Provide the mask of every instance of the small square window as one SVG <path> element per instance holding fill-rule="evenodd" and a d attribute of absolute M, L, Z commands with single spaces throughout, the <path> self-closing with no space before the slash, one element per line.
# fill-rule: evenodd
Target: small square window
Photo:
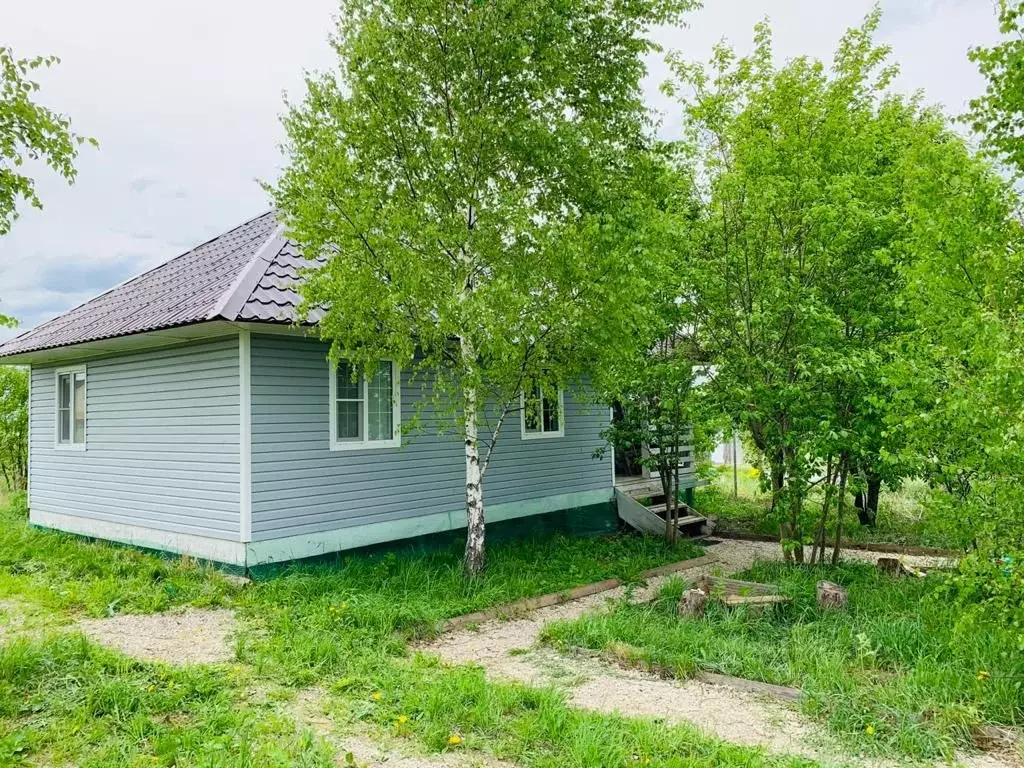
<path fill-rule="evenodd" d="M 347 361 L 338 361 L 331 379 L 331 450 L 395 447 L 400 446 L 399 426 L 400 422 L 399 379 L 396 367 L 392 361 L 380 361 L 369 378 Z"/>
<path fill-rule="evenodd" d="M 526 439 L 546 437 L 564 437 L 564 397 L 562 389 L 552 390 L 536 384 L 529 393 L 522 396 L 521 410 L 522 416 L 522 437 Z"/>
<path fill-rule="evenodd" d="M 58 447 L 83 449 L 86 443 L 87 404 L 86 369 L 82 368 L 59 370 L 56 374 L 56 443 Z"/>

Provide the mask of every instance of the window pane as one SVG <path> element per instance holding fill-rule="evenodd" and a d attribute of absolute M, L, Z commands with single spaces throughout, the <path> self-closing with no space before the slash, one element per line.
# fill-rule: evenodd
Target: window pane
<path fill-rule="evenodd" d="M 74 425 L 74 431 L 73 442 L 77 444 L 85 444 L 86 410 L 86 384 L 85 375 L 81 373 L 76 373 L 74 379 L 74 405 L 73 409 Z"/>
<path fill-rule="evenodd" d="M 541 412 L 541 391 L 539 387 L 535 387 L 532 392 L 526 396 L 524 405 L 525 411 L 524 416 L 525 430 L 529 433 L 541 432 L 542 417 Z"/>
<path fill-rule="evenodd" d="M 543 403 L 543 415 L 544 431 L 549 432 L 555 432 L 559 431 L 560 423 L 559 402 L 557 397 L 545 397 Z"/>
<path fill-rule="evenodd" d="M 361 440 L 361 402 L 349 400 L 345 401 L 337 401 L 337 437 L 339 441 Z"/>
<path fill-rule="evenodd" d="M 353 380 L 353 367 L 348 361 L 339 361 L 337 368 L 337 397 L 340 399 L 361 399 L 360 384 L 358 377 Z"/>
<path fill-rule="evenodd" d="M 392 364 L 387 361 L 381 361 L 368 385 L 368 420 L 369 440 L 388 440 L 393 438 L 393 409 L 392 388 L 393 384 L 392 371 Z"/>
<path fill-rule="evenodd" d="M 58 442 L 63 443 L 70 442 L 71 430 L 71 413 L 70 409 L 71 401 L 71 379 L 70 374 L 60 374 L 57 379 L 58 425 Z"/>

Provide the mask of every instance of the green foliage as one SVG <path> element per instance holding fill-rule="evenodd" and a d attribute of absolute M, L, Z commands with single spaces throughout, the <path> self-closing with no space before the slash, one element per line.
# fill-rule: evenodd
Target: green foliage
<path fill-rule="evenodd" d="M 95 140 L 80 136 L 71 131 L 68 118 L 32 101 L 40 86 L 32 79 L 34 71 L 50 67 L 60 61 L 54 56 L 17 59 L 10 48 L 0 46 L 0 235 L 6 234 L 17 215 L 18 201 L 25 201 L 37 208 L 43 207 L 36 193 L 33 179 L 23 171 L 26 162 L 41 160 L 70 183 L 74 181 L 76 174 L 74 164 L 79 146 L 86 142 L 96 144 Z"/>
<path fill-rule="evenodd" d="M 650 124 L 642 97 L 643 55 L 654 48 L 646 36 L 651 25 L 673 22 L 689 4 L 688 0 L 643 0 L 609 5 L 597 0 L 505 0 L 457 5 L 436 0 L 343 1 L 333 45 L 338 57 L 338 71 L 308 78 L 305 101 L 291 106 L 285 119 L 287 167 L 272 193 L 290 229 L 309 254 L 328 258 L 302 287 L 306 312 L 316 308 L 321 336 L 332 341 L 332 357 L 346 356 L 365 369 L 386 356 L 431 377 L 432 407 L 449 417 L 467 445 L 467 505 L 472 539 L 483 516 L 479 488 L 502 425 L 519 410 L 520 394 L 539 382 L 551 386 L 579 381 L 597 355 L 630 340 L 644 326 L 648 281 L 646 250 L 661 218 L 655 201 L 665 170 L 650 152 Z M 485 419 L 483 456 L 478 455 L 478 417 Z"/>
<path fill-rule="evenodd" d="M 966 626 L 962 607 L 944 599 L 944 575 L 932 574 L 925 579 L 885 577 L 870 565 L 845 565 L 839 568 L 791 568 L 776 564 L 760 564 L 741 577 L 778 585 L 793 601 L 760 617 L 714 604 L 701 620 L 680 620 L 675 608 L 685 584 L 677 579 L 649 606 L 620 603 L 615 609 L 552 625 L 546 631 L 545 639 L 564 648 L 581 647 L 603 650 L 630 648 L 631 660 L 683 678 L 698 668 L 777 684 L 799 686 L 803 692 L 802 707 L 851 745 L 870 752 L 925 757 L 948 755 L 970 744 L 970 728 L 983 723 L 1017 723 L 1024 714 L 1021 681 L 1024 677 L 1024 655 L 1014 650 L 1013 635 L 1005 626 L 979 612 L 972 614 L 979 623 Z M 848 610 L 823 612 L 816 607 L 815 584 L 824 577 L 849 589 Z"/>
<path fill-rule="evenodd" d="M 6 489 L 10 492 L 26 491 L 28 470 L 28 392 L 29 388 L 28 371 L 22 367 L 2 366 L 0 370 L 0 469 Z"/>
<path fill-rule="evenodd" d="M 868 478 L 894 483 L 916 473 L 937 481 L 930 464 L 945 463 L 943 452 L 961 450 L 956 440 L 939 439 L 944 414 L 932 404 L 941 397 L 920 369 L 953 367 L 962 354 L 923 336 L 922 327 L 938 328 L 947 322 L 937 283 L 944 274 L 962 288 L 958 260 L 994 261 L 1009 225 L 1002 190 L 938 111 L 887 91 L 895 71 L 886 48 L 873 42 L 880 17 L 877 10 L 842 39 L 830 71 L 819 62 L 800 57 L 776 68 L 767 24 L 757 27 L 754 53 L 742 59 L 720 45 L 707 69 L 675 59 L 672 93 L 695 92 L 683 100 L 685 122 L 701 168 L 697 197 L 704 201 L 699 258 L 688 261 L 696 342 L 715 370 L 710 387 L 726 413 L 737 419 L 764 459 L 764 484 L 772 493 L 771 509 L 785 547 L 801 558 L 800 544 L 813 542 L 823 556 L 828 529 L 840 534 L 849 490 L 861 490 Z M 805 503 L 814 487 L 824 486 L 825 496 L 813 515 Z M 936 429 L 928 440 L 914 423 L 921 413 Z M 922 293 L 921 282 L 928 280 L 934 289 Z"/>
<path fill-rule="evenodd" d="M 1000 0 L 998 5 L 1000 30 L 1006 38 L 996 46 L 972 48 L 968 57 L 978 65 L 980 73 L 988 80 L 984 95 L 971 101 L 969 120 L 973 128 L 983 135 L 989 149 L 1020 172 L 1024 170 L 1024 148 L 1021 141 L 1021 135 L 1024 128 L 1024 39 L 1021 34 L 1024 5 L 1020 0 Z"/>
<path fill-rule="evenodd" d="M 1024 652 L 1024 550 L 1003 549 L 1003 554 L 993 555 L 989 548 L 971 553 L 960 562 L 956 573 L 949 575 L 942 598 L 953 601 L 962 613 L 957 626 L 964 633 L 987 631 L 988 626 L 997 625 L 1015 635 L 1017 651 Z"/>

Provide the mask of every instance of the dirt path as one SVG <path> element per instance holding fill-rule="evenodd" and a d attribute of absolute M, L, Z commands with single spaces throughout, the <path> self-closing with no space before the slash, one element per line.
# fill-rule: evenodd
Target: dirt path
<path fill-rule="evenodd" d="M 763 747 L 773 753 L 803 756 L 830 765 L 890 766 L 894 763 L 845 754 L 824 731 L 801 716 L 795 709 L 773 698 L 694 680 L 667 680 L 636 670 L 626 670 L 589 657 L 569 657 L 536 645 L 539 636 L 546 623 L 576 618 L 588 611 L 599 610 L 628 593 L 621 588 L 568 603 L 541 609 L 514 621 L 488 621 L 474 629 L 455 630 L 418 650 L 436 655 L 448 663 L 473 663 L 482 666 L 494 678 L 539 685 L 551 685 L 564 690 L 569 702 L 577 707 L 627 715 L 661 718 L 668 722 L 693 724 L 709 734 L 734 743 Z M 725 539 L 707 549 L 720 559 L 717 563 L 683 572 L 681 576 L 690 580 L 709 573 L 728 575 L 749 567 L 755 560 L 778 559 L 779 545 Z M 671 576 L 657 578 L 629 594 L 634 602 L 648 602 Z M 962 758 L 972 768 L 1001 768 L 1012 764 L 987 756 Z M 930 567 L 949 564 L 942 557 L 904 556 L 907 565 Z M 844 549 L 844 558 L 874 562 L 878 553 Z"/>

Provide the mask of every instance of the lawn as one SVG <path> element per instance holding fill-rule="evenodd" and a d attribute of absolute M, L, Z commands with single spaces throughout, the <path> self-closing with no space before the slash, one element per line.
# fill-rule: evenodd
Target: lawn
<path fill-rule="evenodd" d="M 611 577 L 631 579 L 644 569 L 699 553 L 691 544 L 674 547 L 631 535 L 589 540 L 555 538 L 492 546 L 487 577 L 469 582 L 462 576 L 457 548 L 431 554 L 413 552 L 349 558 L 343 566 L 294 569 L 241 589 L 213 570 L 185 560 L 162 557 L 27 527 L 22 509 L 0 510 L 0 632 L 4 614 L 20 616 L 22 632 L 0 639 L 0 765 L 129 766 L 327 766 L 342 758 L 331 745 L 297 723 L 288 702 L 298 689 L 309 686 L 325 691 L 338 722 L 375 728 L 430 751 L 460 750 L 490 754 L 537 768 L 576 766 L 785 766 L 806 764 L 710 739 L 691 728 L 573 710 L 556 691 L 489 683 L 479 668 L 447 668 L 410 650 L 410 640 L 431 636 L 445 618 L 521 598 Z M 186 605 L 233 607 L 241 623 L 234 664 L 178 668 L 132 660 L 92 644 L 70 626 L 78 617 L 163 610 Z"/>
<path fill-rule="evenodd" d="M 959 550 L 970 543 L 970 531 L 949 518 L 948 514 L 932 508 L 928 502 L 929 488 L 920 480 L 906 480 L 896 492 L 884 486 L 880 498 L 876 527 L 860 526 L 850 495 L 844 527 L 844 541 L 859 543 L 885 543 Z M 718 467 L 708 485 L 697 490 L 695 503 L 701 513 L 715 518 L 722 530 L 778 537 L 778 523 L 769 519 L 770 495 L 761 489 L 759 471 L 750 467 L 739 467 L 735 492 L 731 467 Z M 806 503 L 809 521 L 820 509 L 821 494 L 815 490 Z"/>
<path fill-rule="evenodd" d="M 804 711 L 822 722 L 852 749 L 914 757 L 950 756 L 955 748 L 969 746 L 971 729 L 981 723 L 1014 724 L 1024 723 L 1024 654 L 1015 651 L 1015 636 L 1008 626 L 958 626 L 959 615 L 942 596 L 943 574 L 898 579 L 881 575 L 870 565 L 850 564 L 835 568 L 806 568 L 762 563 L 740 578 L 778 584 L 793 600 L 760 616 L 712 605 L 707 615 L 699 620 L 679 619 L 675 609 L 685 583 L 676 579 L 649 605 L 620 604 L 615 610 L 549 626 L 543 640 L 564 650 L 580 647 L 604 651 L 622 663 L 640 665 L 674 677 L 687 677 L 700 669 L 802 689 Z M 821 612 L 815 602 L 815 584 L 820 578 L 837 582 L 849 588 L 850 606 L 841 612 Z"/>

